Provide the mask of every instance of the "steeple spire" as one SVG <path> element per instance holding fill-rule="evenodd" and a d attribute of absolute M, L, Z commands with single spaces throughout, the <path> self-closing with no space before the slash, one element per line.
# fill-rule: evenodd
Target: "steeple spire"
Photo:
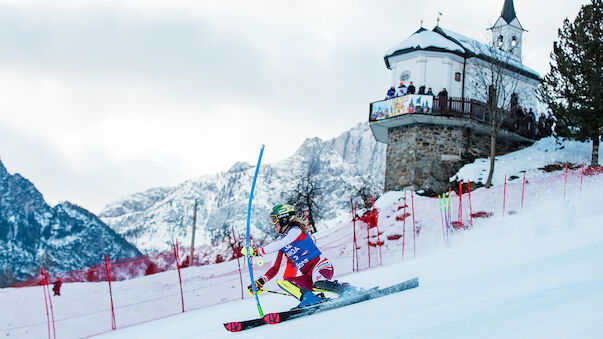
<path fill-rule="evenodd" d="M 505 0 L 503 8 L 501 13 L 501 17 L 509 24 L 516 18 L 516 14 L 515 12 L 513 0 Z"/>

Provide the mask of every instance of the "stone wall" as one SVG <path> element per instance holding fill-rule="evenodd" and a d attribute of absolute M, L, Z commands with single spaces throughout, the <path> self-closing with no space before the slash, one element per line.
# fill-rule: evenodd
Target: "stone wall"
<path fill-rule="evenodd" d="M 385 191 L 401 190 L 406 188 L 415 190 L 423 189 L 428 193 L 433 193 L 437 194 L 448 190 L 450 177 L 456 173 L 463 165 L 474 161 L 474 159 L 488 157 L 490 152 L 490 136 L 475 131 L 465 127 L 445 126 L 430 124 L 415 124 L 392 128 L 388 129 L 388 145 L 386 157 Z M 516 142 L 497 140 L 497 156 L 525 147 L 526 145 Z"/>

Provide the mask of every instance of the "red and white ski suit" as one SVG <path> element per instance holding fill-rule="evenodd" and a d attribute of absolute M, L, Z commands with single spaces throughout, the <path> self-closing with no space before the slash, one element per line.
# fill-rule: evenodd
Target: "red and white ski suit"
<path fill-rule="evenodd" d="M 314 282 L 321 280 L 329 280 L 333 277 L 334 269 L 331 263 L 326 257 L 322 256 L 320 251 L 309 234 L 303 233 L 300 228 L 296 226 L 292 226 L 274 242 L 258 250 L 259 255 L 266 255 L 276 252 L 274 264 L 264 275 L 265 282 L 271 280 L 279 271 L 283 256 L 287 256 L 287 263 L 283 278 L 300 287 L 312 291 L 312 286 Z M 302 272 L 300 276 L 295 276 L 298 271 Z"/>

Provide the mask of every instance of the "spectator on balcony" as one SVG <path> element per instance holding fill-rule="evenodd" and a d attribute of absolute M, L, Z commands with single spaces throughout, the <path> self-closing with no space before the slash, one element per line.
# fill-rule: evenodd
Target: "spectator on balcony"
<path fill-rule="evenodd" d="M 412 81 L 411 81 L 408 87 L 408 89 L 407 93 L 410 94 L 415 94 L 415 90 L 416 90 L 414 85 Z"/>
<path fill-rule="evenodd" d="M 403 82 L 400 82 L 400 85 L 398 87 L 398 96 L 403 96 L 407 94 L 407 90 L 408 90 L 406 86 Z"/>
<path fill-rule="evenodd" d="M 391 86 L 387 92 L 387 99 L 390 99 L 395 97 L 396 93 L 396 91 L 394 87 L 392 85 L 392 88 Z"/>
<path fill-rule="evenodd" d="M 532 139 L 536 139 L 536 125 L 535 116 L 531 108 L 529 112 L 528 113 L 527 108 L 524 108 L 524 113 L 527 118 L 528 128 L 528 137 Z"/>
<path fill-rule="evenodd" d="M 428 88 L 428 90 L 426 94 L 427 95 L 435 96 L 434 95 L 433 91 L 432 93 L 432 88 Z"/>
<path fill-rule="evenodd" d="M 445 114 L 447 112 L 448 96 L 447 90 L 444 87 L 438 94 L 438 98 L 440 109 L 441 114 Z"/>
<path fill-rule="evenodd" d="M 524 126 L 526 122 L 526 119 L 523 113 L 522 108 L 521 106 L 517 105 L 514 112 L 514 127 L 516 131 L 520 134 L 524 135 Z"/>
<path fill-rule="evenodd" d="M 423 85 L 419 87 L 418 92 L 417 94 L 422 95 L 426 94 L 425 93 L 425 85 Z"/>

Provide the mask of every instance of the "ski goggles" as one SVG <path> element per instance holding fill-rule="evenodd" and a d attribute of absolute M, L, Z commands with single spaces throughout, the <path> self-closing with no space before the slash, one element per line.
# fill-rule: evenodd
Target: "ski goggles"
<path fill-rule="evenodd" d="M 279 220 L 278 216 L 273 214 L 270 214 L 269 216 L 270 222 L 272 225 L 276 225 L 276 224 Z"/>

